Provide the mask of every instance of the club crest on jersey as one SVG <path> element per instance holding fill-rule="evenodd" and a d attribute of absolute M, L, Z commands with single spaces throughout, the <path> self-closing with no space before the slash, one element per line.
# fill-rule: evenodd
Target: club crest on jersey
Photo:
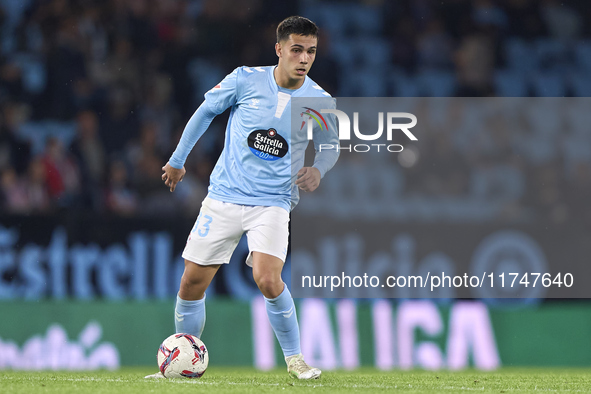
<path fill-rule="evenodd" d="M 287 141 L 272 128 L 265 130 L 254 130 L 248 137 L 248 145 L 252 153 L 263 160 L 270 161 L 274 161 L 285 156 L 288 151 L 288 146 Z"/>

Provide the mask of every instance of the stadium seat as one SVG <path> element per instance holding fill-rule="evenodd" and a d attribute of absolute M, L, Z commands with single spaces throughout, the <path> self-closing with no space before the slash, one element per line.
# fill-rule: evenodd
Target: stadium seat
<path fill-rule="evenodd" d="M 558 69 L 562 69 L 569 63 L 569 56 L 567 47 L 563 42 L 553 39 L 547 39 L 543 38 L 536 41 L 534 45 L 535 51 L 535 55 L 537 59 L 539 67 L 546 68 L 550 68 L 554 70 Z"/>
<path fill-rule="evenodd" d="M 399 97 L 421 97 L 420 92 L 419 85 L 413 76 L 408 75 L 404 72 L 398 69 L 394 69 L 396 70 L 391 71 L 389 77 L 390 82 L 394 96 Z"/>
<path fill-rule="evenodd" d="M 346 13 L 351 17 L 351 25 L 359 32 L 378 36 L 382 31 L 383 19 L 379 7 L 364 6 L 359 4 L 350 4 Z"/>
<path fill-rule="evenodd" d="M 581 41 L 577 43 L 574 49 L 575 58 L 577 66 L 583 71 L 590 72 L 591 70 L 591 41 Z"/>
<path fill-rule="evenodd" d="M 498 96 L 507 97 L 523 97 L 528 96 L 528 89 L 525 80 L 526 78 L 524 74 L 514 71 L 504 70 L 500 70 L 495 73 L 494 78 L 495 90 Z"/>
<path fill-rule="evenodd" d="M 383 97 L 387 95 L 387 84 L 383 83 L 386 77 L 384 72 L 380 68 L 376 69 L 369 67 L 364 67 L 360 68 L 355 68 L 344 72 L 342 78 L 344 80 L 349 82 L 342 85 L 339 91 L 339 96 L 351 97 L 355 96 L 368 97 Z"/>
<path fill-rule="evenodd" d="M 538 59 L 536 51 L 529 45 L 521 39 L 517 38 L 513 38 L 506 41 L 505 50 L 505 55 L 507 64 L 507 68 L 516 71 L 529 72 L 533 69 L 538 69 Z"/>
<path fill-rule="evenodd" d="M 437 97 L 449 97 L 454 96 L 456 88 L 456 79 L 454 73 L 443 71 L 430 70 L 421 72 L 417 77 L 417 82 L 422 96 Z"/>
<path fill-rule="evenodd" d="M 353 64 L 355 57 L 354 50 L 350 41 L 345 39 L 334 39 L 331 43 L 331 54 L 339 64 L 345 64 L 349 65 Z"/>
<path fill-rule="evenodd" d="M 363 36 L 354 40 L 352 48 L 357 57 L 357 59 L 362 64 L 374 67 L 383 67 L 391 63 L 391 48 L 388 42 L 382 38 L 367 36 Z"/>
<path fill-rule="evenodd" d="M 531 76 L 531 83 L 535 96 L 546 97 L 562 97 L 566 95 L 567 87 L 566 82 L 562 74 L 557 72 L 541 72 L 535 73 Z"/>
<path fill-rule="evenodd" d="M 369 36 L 364 36 L 352 40 L 344 38 L 333 41 L 331 53 L 339 63 L 361 67 L 366 66 L 385 68 L 391 62 L 391 50 L 389 44 L 384 40 L 380 38 L 376 38 Z"/>

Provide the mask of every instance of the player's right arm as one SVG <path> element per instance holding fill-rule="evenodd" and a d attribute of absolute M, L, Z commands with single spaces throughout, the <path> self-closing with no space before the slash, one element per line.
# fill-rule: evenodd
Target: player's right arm
<path fill-rule="evenodd" d="M 236 104 L 237 98 L 238 74 L 241 68 L 237 68 L 221 82 L 205 94 L 205 99 L 189 120 L 183 132 L 180 140 L 174 152 L 166 165 L 162 168 L 163 172 L 162 179 L 169 188 L 171 192 L 175 190 L 176 185 L 181 181 L 185 173 L 184 164 L 189 154 L 198 140 L 205 132 L 214 118 L 228 108 Z"/>

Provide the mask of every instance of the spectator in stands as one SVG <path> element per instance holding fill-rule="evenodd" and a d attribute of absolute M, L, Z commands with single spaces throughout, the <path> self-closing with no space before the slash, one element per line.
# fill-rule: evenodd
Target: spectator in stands
<path fill-rule="evenodd" d="M 138 207 L 138 199 L 134 190 L 130 188 L 128 173 L 125 163 L 121 160 L 116 159 L 110 163 L 108 183 L 105 199 L 107 209 L 112 212 L 120 215 L 127 216 L 133 215 L 136 211 Z"/>
<path fill-rule="evenodd" d="M 30 159 L 30 143 L 23 141 L 18 137 L 17 132 L 25 116 L 26 106 L 14 103 L 5 103 L 2 107 L 2 115 L 0 118 L 0 169 L 12 167 L 16 170 L 17 174 L 23 174 L 27 169 Z"/>
<path fill-rule="evenodd" d="M 19 178 L 14 168 L 10 167 L 2 170 L 0 177 L 0 201 L 2 201 L 6 210 L 12 213 L 28 213 L 29 209 L 29 203 L 26 184 L 23 180 Z"/>
<path fill-rule="evenodd" d="M 76 18 L 67 14 L 60 21 L 55 45 L 51 47 L 48 54 L 47 67 L 47 87 L 45 100 L 46 117 L 56 119 L 64 120 L 71 119 L 75 116 L 76 108 L 74 96 L 75 94 L 74 89 L 78 80 L 86 78 L 87 73 L 86 66 L 86 60 L 82 50 L 83 44 L 78 33 Z"/>
<path fill-rule="evenodd" d="M 51 211 L 52 207 L 47 185 L 46 180 L 46 169 L 42 160 L 40 157 L 36 157 L 30 162 L 26 180 L 27 195 L 28 203 L 28 211 L 35 213 L 47 213 Z"/>
<path fill-rule="evenodd" d="M 46 148 L 41 160 L 44 167 L 47 189 L 49 196 L 56 205 L 63 207 L 70 205 L 75 205 L 79 196 L 80 188 L 80 174 L 78 166 L 72 156 L 65 150 L 61 141 L 56 138 L 52 137 L 46 141 Z"/>
<path fill-rule="evenodd" d="M 120 155 L 124 153 L 131 141 L 135 139 L 138 134 L 139 125 L 137 109 L 132 90 L 126 86 L 115 86 L 109 92 L 108 111 L 102 116 L 101 123 L 101 136 L 104 147 L 108 155 Z"/>
<path fill-rule="evenodd" d="M 103 146 L 99 136 L 99 124 L 96 114 L 90 110 L 81 111 L 77 116 L 77 135 L 70 148 L 70 150 L 77 161 L 80 171 L 82 183 L 81 186 L 81 201 L 84 207 L 100 208 L 101 200 L 101 185 L 105 175 L 105 154 Z"/>
<path fill-rule="evenodd" d="M 492 84 L 494 67 L 495 63 L 493 43 L 490 37 L 483 34 L 475 34 L 464 37 L 456 53 L 455 59 L 457 74 L 457 78 L 459 85 L 457 95 L 461 97 L 470 96 L 480 97 L 485 96 L 491 96 L 493 93 Z"/>

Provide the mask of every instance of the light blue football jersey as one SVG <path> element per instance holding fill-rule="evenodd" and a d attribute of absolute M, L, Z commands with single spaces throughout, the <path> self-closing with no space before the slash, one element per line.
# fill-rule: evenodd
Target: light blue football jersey
<path fill-rule="evenodd" d="M 304 124 L 308 117 L 302 116 L 292 117 L 292 113 L 303 114 L 307 109 L 291 109 L 292 97 L 324 98 L 322 105 L 325 110 L 337 107 L 333 98 L 307 76 L 302 86 L 296 90 L 281 88 L 276 84 L 273 73 L 275 66 L 262 67 L 238 67 L 221 82 L 205 94 L 205 100 L 190 120 L 177 147 L 170 160 L 170 164 L 177 169 L 182 167 L 189 152 L 215 116 L 232 107 L 226 130 L 224 148 L 210 177 L 209 197 L 220 201 L 244 205 L 263 206 L 278 206 L 290 211 L 299 202 L 299 192 L 295 184 L 297 171 L 303 166 L 305 150 L 309 142 Z M 318 125 L 314 125 L 313 138 L 316 151 L 314 167 L 318 168 L 322 177 L 334 165 L 338 157 L 338 150 L 319 150 L 320 144 L 339 145 L 334 115 L 323 115 L 328 127 L 321 129 Z"/>

